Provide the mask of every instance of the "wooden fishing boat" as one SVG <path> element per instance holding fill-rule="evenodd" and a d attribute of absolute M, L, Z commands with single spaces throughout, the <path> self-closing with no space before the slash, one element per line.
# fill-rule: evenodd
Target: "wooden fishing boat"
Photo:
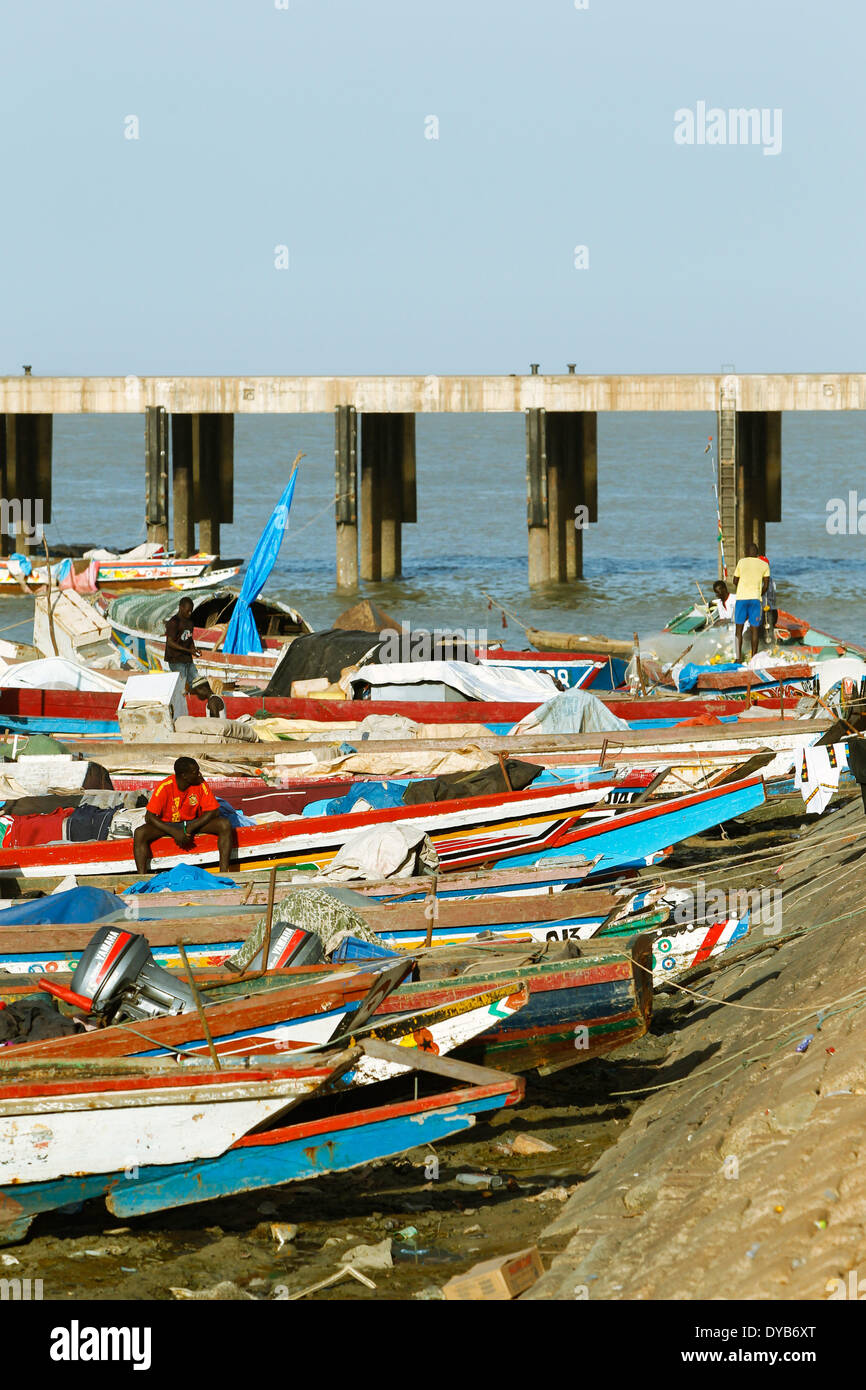
<path fill-rule="evenodd" d="M 474 1041 L 481 1034 L 486 1034 L 526 1006 L 529 998 L 529 988 L 513 976 L 504 977 L 492 985 L 456 998 L 443 999 L 431 1007 L 415 1008 L 410 1001 L 408 1009 L 372 1016 L 379 1000 L 387 995 L 386 986 L 405 973 L 399 963 L 380 969 L 380 983 L 373 988 L 357 1010 L 348 1013 L 338 1026 L 338 1035 L 328 1041 L 335 1046 L 351 1033 L 354 1040 L 372 1037 L 395 1045 L 400 1049 L 392 1060 L 377 1059 L 366 1054 L 331 1078 L 332 1087 L 339 1090 L 352 1089 L 392 1078 L 412 1067 L 415 1050 L 443 1056 Z M 247 1061 L 267 1054 L 288 1052 L 297 1056 L 321 1045 L 306 1042 L 309 1020 L 281 1030 L 276 1040 L 271 1031 L 246 1028 L 243 1022 L 229 1038 L 221 1037 L 215 1041 L 215 1054 L 236 1058 L 242 1054 Z M 257 977 L 239 986 L 233 982 L 220 990 L 212 986 L 202 1001 L 209 1006 L 240 998 L 248 1001 L 271 984 L 278 989 L 287 981 L 297 983 L 289 971 L 272 973 L 273 978 Z M 55 979 L 43 982 L 46 988 L 69 1003 L 77 996 Z M 211 1049 L 206 1039 L 200 1048 L 193 1044 L 181 1049 L 184 1056 L 207 1058 Z M 77 1055 L 74 1046 L 65 1056 L 73 1062 Z M 171 1049 L 156 1050 L 157 1055 L 171 1056 Z M 301 976 L 301 984 L 310 977 Z"/>
<path fill-rule="evenodd" d="M 386 999 L 380 1009 L 383 1014 L 399 1007 L 428 1008 L 435 1001 L 458 999 L 475 990 L 492 987 L 513 971 L 529 989 L 529 1000 L 524 1009 L 477 1038 L 470 1052 L 486 1065 L 519 1072 L 537 1069 L 542 1076 L 606 1053 L 641 1037 L 649 1027 L 652 1005 L 652 940 L 646 933 L 617 943 L 596 942 L 576 956 L 574 944 L 549 942 L 542 948 L 508 944 L 465 948 L 437 947 L 418 955 L 419 982 L 402 984 L 393 1004 Z"/>
<path fill-rule="evenodd" d="M 623 683 L 627 664 L 623 658 L 591 653 L 577 655 L 573 652 L 559 651 L 542 656 L 534 652 L 489 647 L 477 653 L 477 659 L 481 664 L 499 666 L 508 670 L 537 672 L 551 675 L 563 689 L 591 689 L 596 695 L 602 691 L 614 691 Z"/>
<path fill-rule="evenodd" d="M 475 943 L 472 947 L 439 947 L 377 962 L 380 974 L 360 1000 L 360 982 L 370 978 L 349 967 L 298 967 L 219 983 L 198 975 L 214 1048 L 225 1059 L 325 1043 L 370 1028 L 378 1032 L 392 1022 L 400 1036 L 435 1035 L 424 1020 L 426 1011 L 444 1010 L 447 1021 L 454 1006 L 489 1009 L 488 1024 L 473 1045 L 488 1064 L 519 1071 L 535 1067 L 555 1069 L 607 1051 L 643 1034 L 649 1022 L 652 992 L 652 937 L 641 933 L 626 940 L 595 942 L 585 949 L 572 942 L 546 942 L 543 946 Z M 149 1020 L 147 1026 L 117 1025 L 70 1037 L 15 1046 L 15 1056 L 26 1062 L 32 1059 L 186 1055 L 206 1056 L 209 1045 L 197 1013 L 185 1013 Z M 40 976 L 38 986 L 74 1005 L 77 997 L 56 978 Z M 514 1013 L 525 1014 L 527 1027 L 514 1028 Z M 482 998 L 490 991 L 500 991 L 498 1002 Z M 420 975 L 419 983 L 406 983 L 413 971 Z"/>
<path fill-rule="evenodd" d="M 543 630 L 527 627 L 525 631 L 527 639 L 534 648 L 541 651 L 558 653 L 591 652 L 598 655 L 630 658 L 633 654 L 633 643 L 600 635 L 586 635 Z"/>
<path fill-rule="evenodd" d="M 163 553 L 150 556 L 96 560 L 73 559 L 68 567 L 76 575 L 85 575 L 95 589 L 110 591 L 112 595 L 131 592 L 162 591 L 171 586 L 184 587 L 188 583 L 198 583 L 209 577 L 212 582 L 223 583 L 239 574 L 241 562 L 224 564 L 216 575 L 213 570 L 219 556 L 203 553 L 182 557 Z M 0 557 L 0 595 L 15 596 L 25 592 L 40 596 L 49 591 L 49 564 L 33 563 L 30 575 L 24 576 L 18 563 Z M 50 563 L 51 585 L 55 590 L 64 573 L 64 561 Z"/>
<path fill-rule="evenodd" d="M 376 701 L 375 711 L 369 701 L 340 701 L 222 693 L 229 719 L 274 717 L 321 724 L 325 739 L 333 731 L 335 742 L 351 737 L 351 730 L 343 726 L 359 723 L 371 713 L 401 716 L 422 724 L 481 724 L 495 730 L 509 730 L 537 708 L 537 703 L 461 701 L 455 702 Z M 0 688 L 0 728 L 23 733 L 47 733 L 62 738 L 120 739 L 117 713 L 120 696 L 114 692 L 76 691 Z M 609 711 L 635 729 L 680 724 L 698 718 L 733 720 L 745 710 L 743 699 L 699 698 L 677 695 L 633 699 L 617 693 L 602 699 Z M 781 708 L 776 694 L 772 704 L 768 698 L 754 699 L 751 709 L 760 711 L 769 719 L 778 718 L 781 709 L 794 713 L 798 699 L 787 695 Z M 189 713 L 200 718 L 207 714 L 206 703 L 193 695 L 186 696 Z"/>
<path fill-rule="evenodd" d="M 221 1060 L 325 1045 L 345 1034 L 351 1025 L 360 1030 L 374 1014 L 383 1000 L 413 969 L 412 957 L 355 968 L 300 968 L 293 972 L 272 972 L 267 991 L 253 981 L 245 981 L 224 998 L 208 1004 L 208 1024 L 215 1050 Z M 16 1045 L 15 1061 L 105 1058 L 209 1054 L 209 1045 L 197 1013 L 181 1013 L 148 1020 L 145 1026 L 122 1024 L 56 1039 Z M 42 976 L 38 986 L 87 1014 L 90 1001 L 80 999 L 58 980 Z"/>
<path fill-rule="evenodd" d="M 599 871 L 643 861 L 680 840 L 752 809 L 764 801 L 763 779 L 754 777 L 659 802 L 649 802 L 635 809 L 603 804 L 604 784 L 589 787 L 575 783 L 501 794 L 340 815 L 304 818 L 238 830 L 233 860 L 242 867 L 290 865 L 323 869 L 331 863 L 338 852 L 369 828 L 395 826 L 430 837 L 444 873 L 484 864 L 534 865 L 546 857 L 600 856 Z M 131 873 L 135 869 L 132 839 L 59 844 L 0 850 L 0 878 L 47 878 L 72 872 L 81 876 Z M 171 839 L 159 839 L 151 846 L 155 870 L 183 863 L 206 865 L 219 863 L 215 836 L 201 835 L 194 850 L 182 853 Z"/>
<path fill-rule="evenodd" d="M 672 924 L 670 905 L 663 901 L 664 884 L 630 896 L 627 890 L 598 889 L 518 896 L 490 895 L 468 899 L 444 895 L 431 900 L 403 900 L 383 906 L 372 901 L 358 910 L 385 950 L 417 952 L 429 942 L 433 947 L 524 942 L 597 941 L 649 932 L 653 943 L 652 969 L 654 985 L 679 976 L 741 941 L 749 929 L 748 917 L 717 923 Z M 206 978 L 236 953 L 258 926 L 260 909 L 255 907 L 241 915 L 229 905 L 222 913 L 205 917 L 176 916 L 135 922 L 135 930 L 146 936 L 157 964 L 177 971 L 183 963 L 177 942 L 183 939 L 190 964 Z M 38 975 L 45 972 L 67 983 L 92 935 L 93 924 L 65 925 L 0 928 L 0 999 L 7 1002 L 21 994 L 24 980 L 35 989 Z M 360 967 L 366 954 L 366 943 L 358 941 L 339 956 Z M 146 914 L 150 903 L 136 903 Z M 173 904 L 175 914 L 184 911 Z"/>
<path fill-rule="evenodd" d="M 436 1093 L 394 1098 L 379 1097 L 380 1088 L 365 1092 L 366 1105 L 319 1115 L 307 1104 L 293 1113 L 291 1119 L 239 1138 L 216 1157 L 171 1164 L 145 1163 L 132 1169 L 126 1162 L 111 1171 L 15 1185 L 0 1190 L 0 1244 L 23 1240 L 36 1214 L 102 1196 L 112 1214 L 139 1215 L 321 1176 L 397 1155 L 420 1144 L 431 1144 L 472 1130 L 477 1117 L 517 1103 L 524 1096 L 524 1081 L 501 1071 L 493 1071 L 414 1050 L 413 1068 L 446 1087 Z M 363 1057 L 396 1062 L 394 1047 L 370 1039 L 340 1055 L 324 1053 L 315 1061 L 325 1086 L 328 1077 Z M 312 1060 L 295 1060 L 285 1069 L 313 1068 Z"/>
<path fill-rule="evenodd" d="M 189 595 L 194 601 L 192 620 L 197 669 L 208 678 L 257 684 L 266 683 L 284 649 L 296 636 L 311 632 L 311 627 L 294 607 L 275 597 L 257 599 L 250 607 L 262 644 L 262 653 L 249 655 L 227 654 L 221 650 L 240 590 L 223 586 L 218 588 L 191 591 Z M 152 669 L 164 667 L 165 645 L 165 622 L 177 611 L 178 593 L 129 594 L 107 601 L 105 596 L 97 602 L 107 617 L 119 644 Z"/>
<path fill-rule="evenodd" d="M 33 1081 L 20 1077 L 5 1083 L 0 1072 L 0 1190 L 8 1186 L 126 1168 L 145 1163 L 179 1163 L 220 1154 L 250 1130 L 278 1116 L 333 1076 L 333 1066 L 307 1060 L 303 1065 L 263 1071 L 229 1069 L 198 1074 L 160 1072 L 154 1075 Z"/>
<path fill-rule="evenodd" d="M 489 935 L 497 940 L 563 940 L 592 935 L 627 904 L 624 894 L 603 889 L 516 896 L 491 895 L 470 900 L 444 895 L 436 897 L 432 908 L 420 893 L 417 900 L 382 905 L 371 900 L 356 909 L 385 949 L 413 952 L 426 944 L 429 928 L 433 945 L 473 944 L 477 938 Z M 214 908 L 214 916 L 187 916 L 177 902 L 168 906 L 173 915 L 149 921 L 146 914 L 153 909 L 148 895 L 130 900 L 130 907 L 140 909 L 143 918 L 119 919 L 119 924 L 146 936 L 157 963 L 171 969 L 181 969 L 182 959 L 177 943 L 183 939 L 189 962 L 199 968 L 218 968 L 243 945 L 262 919 L 261 908 L 247 905 L 242 916 L 238 907 Z M 95 924 L 36 926 L 3 926 L 0 914 L 0 973 L 15 976 L 72 972 L 92 936 Z M 668 908 L 658 922 L 651 920 L 654 896 L 644 893 L 641 899 L 647 913 L 633 922 L 631 934 L 667 920 Z M 0 974 L 0 998 L 9 999 L 8 983 Z M 283 900 L 297 888 L 284 890 Z"/>

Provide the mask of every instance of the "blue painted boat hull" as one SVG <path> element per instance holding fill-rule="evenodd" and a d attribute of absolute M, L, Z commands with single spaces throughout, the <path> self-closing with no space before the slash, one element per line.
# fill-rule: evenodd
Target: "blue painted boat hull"
<path fill-rule="evenodd" d="M 530 866 L 542 862 L 546 865 L 559 858 L 581 854 L 589 858 L 602 857 L 590 876 L 642 862 L 662 850 L 755 808 L 765 801 L 765 790 L 762 781 L 757 781 L 722 794 L 695 801 L 690 805 L 666 812 L 663 802 L 644 818 L 633 820 L 622 818 L 625 823 L 601 822 L 595 834 L 591 830 L 555 848 L 548 849 L 541 858 L 535 853 L 499 861 L 495 867 L 513 867 Z"/>
<path fill-rule="evenodd" d="M 34 1216 L 104 1195 L 109 1210 L 117 1216 L 139 1215 L 312 1178 L 396 1155 L 423 1143 L 433 1143 L 472 1128 L 476 1115 L 501 1109 L 505 1103 L 504 1094 L 476 1095 L 462 1091 L 463 1100 L 424 1111 L 423 1102 L 362 1113 L 366 1118 L 352 1116 L 319 1131 L 314 1142 L 307 1131 L 294 1139 L 291 1127 L 249 1139 L 218 1157 L 189 1164 L 152 1166 L 7 1188 L 0 1195 L 0 1244 L 23 1238 Z"/>

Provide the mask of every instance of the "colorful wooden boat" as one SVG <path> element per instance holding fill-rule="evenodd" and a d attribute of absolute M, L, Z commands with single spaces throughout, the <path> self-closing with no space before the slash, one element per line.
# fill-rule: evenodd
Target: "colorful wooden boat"
<path fill-rule="evenodd" d="M 434 1076 L 447 1089 L 409 1099 L 378 1099 L 379 1087 L 365 1092 L 366 1106 L 334 1114 L 310 1115 L 308 1106 L 292 1115 L 291 1121 L 239 1138 L 219 1156 L 176 1164 L 123 1165 L 114 1171 L 20 1184 L 0 1190 L 0 1244 L 24 1239 L 35 1215 L 96 1197 L 104 1197 L 111 1213 L 140 1215 L 321 1176 L 394 1156 L 420 1144 L 429 1144 L 470 1131 L 479 1115 L 492 1113 L 523 1098 L 524 1082 L 516 1077 L 416 1051 L 412 1069 Z M 325 1053 L 317 1063 L 321 1072 L 332 1072 L 360 1055 L 391 1062 L 396 1049 L 380 1042 L 367 1041 L 341 1059 Z"/>
<path fill-rule="evenodd" d="M 437 895 L 431 914 L 429 903 L 422 900 L 383 905 L 371 900 L 357 908 L 367 927 L 375 932 L 383 949 L 412 952 L 425 945 L 429 927 L 434 945 L 474 944 L 478 937 L 490 936 L 497 941 L 588 939 L 628 903 L 622 895 L 604 889 L 515 896 L 490 895 L 470 900 Z M 146 936 L 157 963 L 175 970 L 183 965 L 177 942 L 184 940 L 189 961 L 199 968 L 217 968 L 239 949 L 262 921 L 262 907 L 249 906 L 242 916 L 237 906 L 205 917 L 184 916 L 184 907 L 171 904 L 172 917 L 147 921 L 150 894 L 129 900 L 129 908 L 139 910 L 143 918 L 110 921 Z M 94 924 L 4 927 L 0 915 L 0 998 L 8 997 L 4 976 L 72 973 L 94 932 Z M 654 914 L 655 895 L 642 894 L 642 913 L 633 923 L 631 933 L 666 922 L 670 908 Z"/>
<path fill-rule="evenodd" d="M 195 1074 L 160 1073 L 145 1077 L 127 1076 L 68 1080 L 22 1079 L 4 1083 L 0 1072 L 0 1187 L 135 1166 L 144 1163 L 182 1163 L 219 1154 L 252 1129 L 281 1114 L 332 1077 L 333 1067 L 307 1061 L 303 1065 L 263 1071 L 233 1070 Z M 345 1053 L 340 1067 L 349 1064 Z"/>
<path fill-rule="evenodd" d="M 597 872 L 646 860 L 677 842 L 754 808 L 765 800 L 763 779 L 755 777 L 659 802 L 648 802 L 636 809 L 598 804 L 604 788 L 568 784 L 495 795 L 342 815 L 314 817 L 238 830 L 233 859 L 240 867 L 282 865 L 327 868 L 341 848 L 372 827 L 395 825 L 429 836 L 445 873 L 484 864 L 536 865 L 541 859 L 582 855 L 589 859 L 599 858 Z M 131 838 L 102 842 L 61 844 L 0 850 L 0 878 L 46 878 L 71 872 L 83 876 L 132 873 L 135 867 Z M 155 870 L 183 863 L 205 865 L 219 863 L 215 836 L 202 835 L 193 851 L 180 852 L 172 840 L 157 840 L 152 847 Z"/>
<path fill-rule="evenodd" d="M 609 1050 L 644 1033 L 651 1015 L 652 937 L 642 934 L 626 940 L 595 943 L 578 954 L 574 943 L 547 942 L 543 947 L 475 944 L 472 948 L 433 947 L 404 962 L 403 956 L 382 961 L 378 981 L 359 999 L 362 975 L 350 970 L 341 996 L 339 967 L 301 967 L 208 986 L 200 977 L 213 1044 L 221 1057 L 267 1053 L 299 1046 L 318 1045 L 368 1026 L 380 1030 L 388 1021 L 412 1036 L 426 1025 L 417 1021 L 423 1011 L 449 1009 L 457 1003 L 476 1009 L 479 996 L 500 989 L 503 1003 L 490 1005 L 497 1020 L 474 1043 L 488 1064 L 520 1070 L 568 1065 Z M 15 1046 L 16 1059 L 32 1059 L 152 1056 L 178 1054 L 206 1056 L 209 1046 L 197 1014 L 188 1013 L 154 1019 L 145 1026 L 118 1025 L 71 1037 Z M 39 986 L 74 1004 L 75 998 L 61 982 L 41 975 Z M 515 1028 L 514 1012 L 526 1015 L 526 1027 Z M 418 984 L 405 983 L 413 968 L 421 974 Z"/>
<path fill-rule="evenodd" d="M 589 653 L 578 656 L 573 652 L 555 652 L 541 656 L 538 652 L 488 648 L 477 654 L 480 664 L 501 666 L 509 670 L 532 671 L 551 675 L 565 689 L 592 689 L 593 693 L 616 690 L 623 683 L 627 663 L 623 658 Z"/>
<path fill-rule="evenodd" d="M 655 986 L 681 975 L 743 939 L 749 930 L 748 916 L 721 923 L 671 924 L 671 906 L 662 900 L 664 886 L 630 897 L 604 889 L 511 897 L 496 894 L 469 900 L 437 896 L 431 913 L 429 900 L 382 906 L 372 902 L 361 910 L 367 926 L 375 931 L 382 949 L 416 952 L 426 945 L 428 929 L 432 946 L 466 946 L 512 942 L 602 941 L 648 931 L 653 941 L 652 975 Z M 135 922 L 135 930 L 146 936 L 157 964 L 177 971 L 183 964 L 177 942 L 184 939 L 187 958 L 198 972 L 213 972 L 223 966 L 257 928 L 260 909 L 255 908 L 242 917 L 229 910 L 211 917 L 179 917 Z M 23 979 L 31 981 L 44 972 L 67 983 L 92 935 L 93 925 L 11 927 L 0 930 L 0 1000 L 9 1001 L 21 992 Z M 339 957 L 359 965 L 365 960 L 365 943 L 359 941 Z M 148 902 L 136 903 L 146 913 Z"/>
<path fill-rule="evenodd" d="M 240 590 L 221 587 L 206 590 L 198 589 L 188 594 L 194 601 L 192 618 L 194 642 L 197 650 L 196 665 L 201 673 L 209 678 L 258 684 L 266 683 L 285 647 L 296 636 L 313 631 L 311 627 L 294 607 L 274 597 L 256 599 L 251 608 L 262 645 L 262 652 L 250 655 L 227 654 L 220 650 Z M 103 597 L 99 605 L 109 621 L 118 644 L 154 670 L 164 667 L 165 645 L 165 623 L 177 610 L 178 595 L 174 593 L 149 594 L 126 594 L 108 601 Z"/>
<path fill-rule="evenodd" d="M 302 969 L 268 976 L 268 990 L 252 979 L 227 992 L 231 996 L 208 1004 L 208 1024 L 215 1049 L 221 1059 L 260 1055 L 328 1044 L 354 1026 L 360 1030 L 387 996 L 414 967 L 410 957 L 355 969 Z M 145 1025 L 121 1024 L 58 1039 L 16 1045 L 16 1063 L 61 1058 L 80 1061 L 95 1058 L 208 1054 L 209 1046 L 196 1012 L 150 1019 Z M 61 982 L 42 976 L 38 985 L 75 1006 L 78 1001 Z"/>
<path fill-rule="evenodd" d="M 241 563 L 229 563 L 215 573 L 213 568 L 219 557 L 212 554 L 200 553 L 188 557 L 160 554 L 142 558 L 122 558 L 98 561 L 91 577 L 98 590 L 109 590 L 112 595 L 133 592 L 162 591 L 170 587 L 184 588 L 202 582 L 223 583 L 240 573 Z M 35 595 L 47 594 L 49 583 L 48 563 L 34 564 L 29 575 L 23 576 L 17 563 L 0 557 L 0 594 L 15 596 L 24 590 Z M 74 559 L 71 563 L 74 572 L 81 573 L 90 570 L 92 562 Z M 57 587 L 59 563 L 51 564 L 52 586 Z"/>
<path fill-rule="evenodd" d="M 537 702 L 423 702 L 377 701 L 374 711 L 369 701 L 337 701 L 223 693 L 227 717 L 276 717 L 321 723 L 324 731 L 334 726 L 341 739 L 350 735 L 339 728 L 346 723 L 359 723 L 371 713 L 402 716 L 423 724 L 480 724 L 497 729 L 509 729 L 537 708 Z M 0 727 L 16 732 L 47 733 L 63 738 L 120 738 L 117 711 L 120 697 L 114 693 L 9 688 L 0 690 Z M 672 725 L 698 718 L 735 719 L 745 708 L 743 699 L 671 697 L 636 699 L 617 694 L 602 701 L 611 712 L 637 729 Z M 752 710 L 759 709 L 770 719 L 779 716 L 780 707 L 777 696 L 774 701 L 754 699 Z M 191 695 L 187 696 L 188 713 L 202 718 L 207 714 L 206 703 Z M 784 710 L 793 712 L 798 701 L 793 696 L 784 700 Z"/>
<path fill-rule="evenodd" d="M 515 965 L 508 963 L 527 958 L 525 946 L 464 949 L 434 948 L 418 961 L 422 980 L 399 988 L 399 1002 L 411 1008 L 426 1007 L 431 1000 L 457 999 L 474 990 L 492 987 L 513 969 L 529 990 L 529 1001 L 522 1010 L 475 1040 L 471 1053 L 486 1065 L 519 1072 L 537 1069 L 543 1076 L 611 1051 L 644 1035 L 649 1025 L 652 1007 L 651 938 L 643 933 L 624 942 L 594 944 L 591 953 L 574 958 L 571 945 L 549 943 L 540 962 Z M 380 1012 L 392 1011 L 386 999 Z M 423 978 L 428 969 L 436 978 Z M 461 973 L 448 975 L 452 966 Z"/>

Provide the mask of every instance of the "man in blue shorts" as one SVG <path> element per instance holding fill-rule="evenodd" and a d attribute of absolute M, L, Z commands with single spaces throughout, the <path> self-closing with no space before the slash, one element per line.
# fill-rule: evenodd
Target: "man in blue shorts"
<path fill-rule="evenodd" d="M 770 571 L 768 563 L 759 556 L 757 546 L 753 543 L 747 547 L 746 555 L 737 563 L 734 575 L 736 583 L 736 599 L 734 613 L 735 641 L 738 664 L 742 662 L 742 646 L 744 625 L 748 622 L 750 627 L 751 656 L 756 656 L 763 617 L 763 596 L 769 583 Z"/>

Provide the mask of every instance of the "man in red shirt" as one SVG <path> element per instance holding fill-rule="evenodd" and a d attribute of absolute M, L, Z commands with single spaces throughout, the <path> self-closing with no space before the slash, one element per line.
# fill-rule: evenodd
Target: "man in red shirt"
<path fill-rule="evenodd" d="M 196 837 L 203 833 L 217 836 L 220 873 L 228 871 L 231 848 L 231 825 L 220 813 L 217 801 L 208 785 L 203 779 L 197 762 L 189 757 L 179 757 L 174 764 L 174 774 L 158 784 L 149 800 L 145 820 L 134 833 L 134 852 L 137 871 L 142 874 L 147 872 L 151 843 L 162 837 L 172 838 L 181 850 L 192 848 Z"/>

